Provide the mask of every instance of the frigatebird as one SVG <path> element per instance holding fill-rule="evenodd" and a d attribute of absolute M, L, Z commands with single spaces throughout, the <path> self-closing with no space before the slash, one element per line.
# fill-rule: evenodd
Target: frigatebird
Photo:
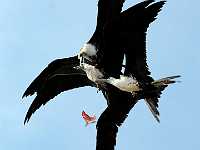
<path fill-rule="evenodd" d="M 148 96 L 153 99 L 152 103 L 157 109 L 158 105 L 158 97 L 160 96 L 161 92 L 167 85 L 167 84 L 158 90 L 151 86 L 149 86 L 154 80 L 149 76 L 150 74 L 146 62 L 146 34 L 149 24 L 154 21 L 158 13 L 161 9 L 165 2 L 166 1 L 155 2 L 152 0 L 147 0 L 129 8 L 128 10 L 122 11 L 122 7 L 125 0 L 99 0 L 98 5 L 98 12 L 96 30 L 88 42 L 81 49 L 79 54 L 73 57 L 56 60 L 49 64 L 31 84 L 24 93 L 23 97 L 33 95 L 35 92 L 37 95 L 30 107 L 26 115 L 24 123 L 28 122 L 33 113 L 42 106 L 59 94 L 64 91 L 85 86 L 99 87 L 107 101 L 108 106 L 98 119 L 97 126 L 97 135 L 96 150 L 114 150 L 118 128 L 126 118 L 129 112 L 137 102 L 139 100 Z M 93 77 L 97 79 L 101 78 L 104 79 L 114 78 L 119 79 L 122 74 L 125 76 L 132 76 L 143 86 L 153 90 L 145 95 L 144 92 L 139 92 L 133 96 L 132 93 L 122 90 L 118 87 L 104 80 L 103 84 L 99 86 L 99 82 L 93 79 Z M 88 68 L 87 66 L 94 68 L 93 71 L 96 71 L 103 75 L 99 77 L 95 74 L 91 74 L 86 71 Z M 126 58 L 125 72 L 123 74 L 122 72 L 124 54 Z M 82 66 L 85 69 L 77 69 Z"/>
<path fill-rule="evenodd" d="M 130 92 L 134 97 L 138 93 L 142 93 L 144 97 L 145 101 L 156 120 L 159 122 L 159 113 L 157 109 L 158 105 L 157 103 L 160 96 L 161 92 L 167 85 L 176 82 L 172 79 L 178 78 L 180 76 L 172 76 L 160 79 L 155 81 L 150 75 L 150 71 L 146 62 L 146 33 L 150 23 L 154 21 L 158 13 L 161 9 L 165 2 L 166 1 L 162 1 L 154 3 L 152 0 L 147 0 L 136 5 L 124 11 L 117 15 L 111 17 L 106 20 L 101 21 L 102 31 L 96 30 L 91 39 L 84 45 L 79 54 L 80 62 L 80 67 L 86 72 L 88 79 L 96 83 L 97 87 L 101 89 L 103 87 L 108 83 L 114 86 L 123 91 Z M 122 64 L 124 56 L 126 61 L 125 65 Z M 123 73 L 121 72 L 122 66 L 124 66 L 125 70 Z M 102 22 L 105 21 L 104 25 Z"/>

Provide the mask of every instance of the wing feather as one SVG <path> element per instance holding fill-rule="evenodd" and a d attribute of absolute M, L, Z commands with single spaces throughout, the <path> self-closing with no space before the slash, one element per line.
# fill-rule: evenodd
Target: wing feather
<path fill-rule="evenodd" d="M 49 64 L 40 74 L 30 85 L 25 92 L 23 96 L 27 96 L 32 95 L 36 92 L 37 93 L 36 97 L 32 103 L 26 115 L 24 123 L 28 122 L 32 114 L 43 105 L 44 105 L 49 101 L 62 92 L 76 88 L 82 87 L 85 86 L 94 86 L 94 85 L 87 77 L 84 71 L 77 69 L 73 68 L 79 66 L 79 61 L 77 56 L 62 59 L 58 59 Z"/>
<path fill-rule="evenodd" d="M 36 77 L 29 86 L 24 93 L 22 97 L 22 98 L 33 95 L 34 93 L 38 91 L 47 80 L 50 77 L 55 74 L 67 73 L 65 72 L 69 71 L 69 68 L 72 68 L 79 65 L 79 61 L 78 56 L 74 56 L 74 57 L 65 58 L 61 59 L 57 59 L 52 62 Z"/>
<path fill-rule="evenodd" d="M 131 74 L 136 77 L 136 79 L 140 81 L 141 82 L 146 82 L 150 83 L 154 80 L 149 76 L 150 74 L 146 60 L 146 36 L 147 28 L 149 27 L 150 23 L 154 21 L 159 12 L 165 3 L 165 1 L 155 2 L 154 4 L 152 0 L 148 0 L 150 1 L 145 1 L 134 6 L 125 11 L 121 14 L 121 38 L 123 42 L 123 45 L 125 49 L 126 60 L 125 75 L 129 75 Z"/>
<path fill-rule="evenodd" d="M 107 91 L 104 91 L 104 95 L 108 102 L 108 106 L 105 110 L 101 115 L 98 120 L 97 125 L 97 135 L 96 146 L 96 150 L 114 150 L 114 148 L 116 144 L 116 140 L 118 129 L 125 120 L 128 115 L 129 112 L 134 106 L 140 98 L 138 97 L 133 98 L 131 94 L 126 92 L 121 91 L 118 89 L 112 86 L 111 86 L 107 88 Z"/>
<path fill-rule="evenodd" d="M 24 123 L 28 122 L 33 113 L 43 105 L 44 105 L 49 101 L 62 92 L 65 91 L 76 88 L 87 86 L 93 86 L 93 83 L 88 79 L 86 75 L 80 74 L 75 69 L 74 72 L 75 70 L 77 74 L 72 73 L 63 75 L 56 75 L 51 78 L 45 82 L 41 88 L 37 91 L 37 95 L 36 97 L 29 108 L 25 118 Z"/>
<path fill-rule="evenodd" d="M 98 5 L 98 9 L 97 24 L 96 29 L 93 35 L 89 41 L 89 43 L 90 43 L 96 46 L 97 50 L 97 68 L 100 69 L 107 74 L 107 76 L 119 77 L 121 69 L 121 65 L 123 60 L 123 53 L 121 49 L 120 49 L 118 34 L 118 26 L 116 26 L 115 21 L 119 17 L 122 10 L 123 4 L 126 0 L 99 0 Z"/>
<path fill-rule="evenodd" d="M 99 47 L 99 44 L 97 43 L 101 43 L 102 38 L 105 26 L 115 18 L 120 15 L 121 10 L 122 12 L 123 2 L 124 4 L 125 0 L 99 0 L 98 4 L 98 8 L 97 21 L 96 29 L 93 35 L 89 41 L 89 43 L 91 43 Z"/>

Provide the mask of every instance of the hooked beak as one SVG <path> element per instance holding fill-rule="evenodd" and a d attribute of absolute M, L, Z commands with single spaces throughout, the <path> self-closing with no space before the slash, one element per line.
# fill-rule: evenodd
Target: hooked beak
<path fill-rule="evenodd" d="M 87 64 L 95 63 L 95 60 L 97 59 L 94 59 L 86 54 L 87 53 L 82 52 L 84 53 L 79 54 L 80 65 L 82 63 L 89 63 Z"/>

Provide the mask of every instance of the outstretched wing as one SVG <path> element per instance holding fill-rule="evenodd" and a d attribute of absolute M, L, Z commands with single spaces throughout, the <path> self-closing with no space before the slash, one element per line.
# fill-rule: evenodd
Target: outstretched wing
<path fill-rule="evenodd" d="M 30 107 L 26 115 L 24 123 L 28 122 L 32 114 L 43 105 L 45 105 L 48 101 L 52 99 L 59 94 L 64 91 L 85 86 L 94 86 L 94 85 L 87 77 L 84 71 L 73 68 L 80 64 L 78 63 L 77 62 L 77 56 L 74 57 L 57 60 L 53 62 L 46 68 L 42 72 L 31 84 L 26 91 L 24 95 L 25 96 L 31 95 L 35 93 L 36 91 L 37 95 Z"/>
<path fill-rule="evenodd" d="M 158 105 L 158 100 L 160 96 L 161 92 L 156 90 L 154 86 L 150 84 L 153 80 L 154 79 L 150 77 L 150 73 L 146 60 L 146 36 L 147 30 L 151 22 L 153 22 L 161 9 L 165 3 L 165 1 L 156 2 L 155 4 L 153 0 L 147 0 L 145 1 L 140 3 L 132 7 L 121 13 L 120 20 L 120 37 L 122 42 L 122 46 L 125 50 L 126 62 L 125 70 L 124 74 L 128 76 L 131 75 L 135 77 L 142 85 L 146 85 L 143 87 L 153 92 L 145 93 L 144 97 L 147 104 L 152 113 L 158 122 L 159 122 L 159 113 L 157 109 Z"/>
<path fill-rule="evenodd" d="M 165 1 L 159 1 L 161 2 L 152 3 L 155 1 L 151 0 L 147 0 L 147 1 L 142 2 L 130 8 L 123 12 L 122 12 L 120 20 L 121 20 L 121 28 L 120 26 L 121 32 L 121 39 L 123 42 L 123 47 L 125 48 L 126 64 L 125 71 L 125 75 L 133 75 L 139 82 L 144 83 L 148 83 L 154 80 L 149 76 L 150 74 L 146 60 L 146 33 L 150 23 L 154 21 L 159 12 L 165 3 Z"/>
<path fill-rule="evenodd" d="M 153 80 L 152 78 L 148 76 L 150 73 L 147 66 L 146 61 L 146 32 L 149 25 L 155 18 L 163 5 L 164 5 L 164 1 L 159 2 L 155 3 L 151 0 L 147 0 L 132 7 L 125 11 L 121 13 L 119 20 L 118 20 L 109 26 L 104 29 L 108 31 L 104 33 L 105 38 L 104 42 L 109 42 L 112 44 L 104 43 L 104 48 L 102 54 L 104 58 L 107 57 L 104 65 L 112 66 L 113 59 L 115 59 L 117 54 L 121 54 L 121 50 L 125 50 L 126 62 L 125 75 L 134 75 L 140 81 L 148 80 L 149 82 Z M 104 149 L 114 150 L 114 147 L 116 143 L 116 138 L 119 126 L 123 123 L 127 116 L 129 112 L 133 107 L 139 99 L 143 98 L 144 94 L 138 95 L 133 98 L 131 94 L 119 90 L 111 86 L 104 92 L 104 96 L 105 96 L 108 102 L 108 106 L 102 114 L 99 119 L 97 123 L 97 141 L 96 148 L 97 150 Z M 114 38 L 115 33 L 120 34 L 120 40 Z M 113 53 L 109 55 L 106 50 L 109 50 Z M 113 70 L 113 73 L 118 70 Z M 119 25 L 114 24 L 117 22 Z M 115 48 L 116 52 L 113 51 Z M 149 4 L 153 3 L 152 5 Z M 113 49 L 106 49 L 111 48 Z"/>
<path fill-rule="evenodd" d="M 116 144 L 116 140 L 118 129 L 118 128 L 124 121 L 128 115 L 129 112 L 133 107 L 136 103 L 138 101 L 139 97 L 135 98 L 133 98 L 131 94 L 126 92 L 121 91 L 118 89 L 112 86 L 111 85 L 105 93 L 104 91 L 104 95 L 108 102 L 108 106 L 105 110 L 101 115 L 98 120 L 97 125 L 97 135 L 96 146 L 96 150 L 114 150 L 114 148 Z"/>
<path fill-rule="evenodd" d="M 101 43 L 100 42 L 102 39 L 102 34 L 103 36 L 104 29 L 107 23 L 111 21 L 117 16 L 119 16 L 123 6 L 123 4 L 125 0 L 99 0 L 98 4 L 98 8 L 97 21 L 96 29 L 93 35 L 89 41 L 89 43 L 90 43 L 99 47 L 97 43 Z"/>
<path fill-rule="evenodd" d="M 90 43 L 96 46 L 97 50 L 97 68 L 99 69 L 103 69 L 103 70 L 108 76 L 119 77 L 121 69 L 121 65 L 123 60 L 123 54 L 121 50 L 120 52 L 120 48 L 117 36 L 118 30 L 117 26 L 115 26 L 115 20 L 119 17 L 122 10 L 123 4 L 125 0 L 99 0 L 98 5 L 98 9 L 97 24 L 96 29 L 93 35 L 89 41 L 88 43 Z"/>
<path fill-rule="evenodd" d="M 61 74 L 55 75 L 49 78 L 41 88 L 37 91 L 37 95 L 36 97 L 29 108 L 25 118 L 24 123 L 28 122 L 33 113 L 43 105 L 45 105 L 48 101 L 52 99 L 59 94 L 64 91 L 85 86 L 93 86 L 93 83 L 88 79 L 86 75 L 81 73 L 76 70 L 73 71 L 75 72 L 71 72 L 68 74 Z"/>
<path fill-rule="evenodd" d="M 23 95 L 23 97 L 25 97 L 33 95 L 34 93 L 39 91 L 39 90 L 42 86 L 48 79 L 50 77 L 56 74 L 69 73 L 71 68 L 72 68 L 79 65 L 79 61 L 78 56 L 74 56 L 74 57 L 65 58 L 61 59 L 57 59 L 52 62 L 36 77 L 26 90 Z"/>

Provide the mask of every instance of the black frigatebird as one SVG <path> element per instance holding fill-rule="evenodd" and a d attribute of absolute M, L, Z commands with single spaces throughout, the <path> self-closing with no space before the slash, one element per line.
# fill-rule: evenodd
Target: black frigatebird
<path fill-rule="evenodd" d="M 146 34 L 149 24 L 154 21 L 158 13 L 161 9 L 165 2 L 165 1 L 156 2 L 155 4 L 153 0 L 147 0 L 129 8 L 128 10 L 122 11 L 122 7 L 125 0 L 99 0 L 98 5 L 97 27 L 94 33 L 90 40 L 81 48 L 79 55 L 73 57 L 56 60 L 49 64 L 30 85 L 25 92 L 23 96 L 27 96 L 37 94 L 26 115 L 24 123 L 28 122 L 32 114 L 38 109 L 59 94 L 64 91 L 85 86 L 97 87 L 101 89 L 105 98 L 107 99 L 108 106 L 98 119 L 97 126 L 97 137 L 96 150 L 113 150 L 116 143 L 116 137 L 119 126 L 123 123 L 129 112 L 137 102 L 141 98 L 151 99 L 150 107 L 153 108 L 153 113 L 158 106 L 158 97 L 160 96 L 160 92 L 168 85 L 167 81 L 171 83 L 171 78 L 167 78 L 166 83 L 161 85 L 160 84 L 165 82 L 156 82 L 149 76 L 150 74 L 146 62 Z M 122 75 L 125 77 L 134 77 L 141 87 L 148 91 L 151 87 L 153 91 L 144 93 L 143 90 L 134 95 L 129 91 L 121 89 L 113 83 L 110 79 L 120 79 Z M 126 58 L 125 71 L 123 74 L 122 70 L 124 54 Z M 159 88 L 152 86 L 152 83 L 159 83 Z M 83 67 L 83 70 L 77 67 Z M 158 116 L 157 111 L 155 116 Z"/>
<path fill-rule="evenodd" d="M 119 14 L 106 19 L 103 28 L 102 26 L 103 31 L 99 32 L 97 29 L 91 39 L 84 46 L 79 53 L 79 57 L 81 61 L 80 67 L 86 72 L 88 78 L 96 84 L 98 88 L 102 86 L 106 83 L 113 85 L 119 89 L 130 93 L 134 96 L 138 93 L 142 93 L 146 103 L 156 120 L 159 122 L 159 113 L 157 109 L 158 105 L 158 99 L 160 96 L 161 92 L 167 85 L 175 82 L 174 79 L 180 76 L 172 76 L 160 79 L 155 81 L 150 75 L 150 71 L 146 62 L 146 35 L 147 29 L 151 22 L 155 20 L 158 13 L 161 9 L 165 2 L 166 1 L 155 2 L 155 4 L 153 0 L 147 0 L 129 8 Z M 125 55 L 126 60 L 124 73 L 121 72 L 124 55 Z M 90 61 L 90 64 L 86 63 Z"/>

